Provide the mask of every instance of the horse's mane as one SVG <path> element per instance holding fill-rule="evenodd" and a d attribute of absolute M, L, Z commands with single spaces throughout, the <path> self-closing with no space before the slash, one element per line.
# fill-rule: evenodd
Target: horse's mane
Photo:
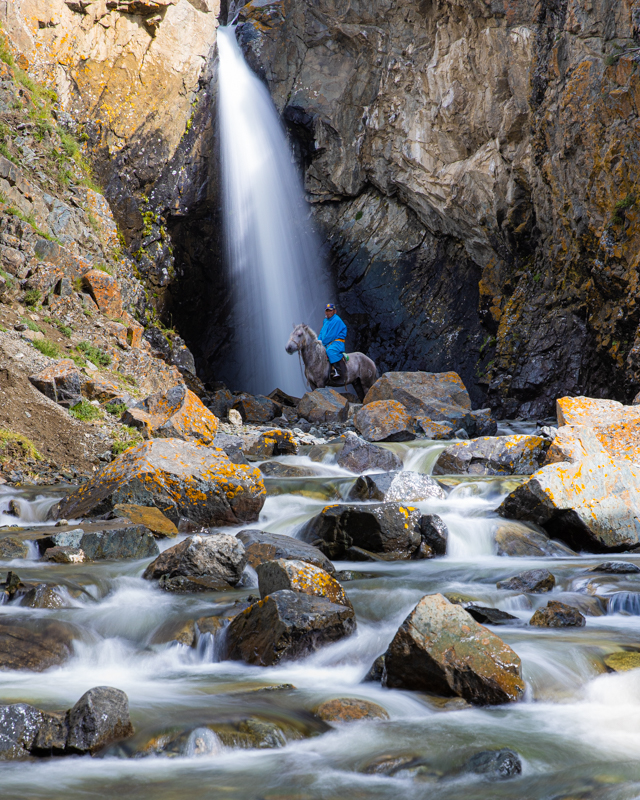
<path fill-rule="evenodd" d="M 296 324 L 295 328 L 303 328 L 306 333 L 313 339 L 311 340 L 315 340 L 317 339 L 317 335 L 313 329 L 308 325 L 304 323 L 301 323 L 297 325 Z"/>

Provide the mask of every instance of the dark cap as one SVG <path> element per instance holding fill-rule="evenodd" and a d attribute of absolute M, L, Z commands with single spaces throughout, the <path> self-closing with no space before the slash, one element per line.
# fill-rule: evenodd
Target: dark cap
<path fill-rule="evenodd" d="M 335 305 L 331 303 L 328 303 L 325 308 L 325 311 L 335 311 Z"/>

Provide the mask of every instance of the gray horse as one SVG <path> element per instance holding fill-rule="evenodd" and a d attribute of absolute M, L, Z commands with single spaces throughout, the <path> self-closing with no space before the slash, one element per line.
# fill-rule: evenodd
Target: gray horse
<path fill-rule="evenodd" d="M 308 326 L 304 324 L 297 324 L 294 328 L 285 348 L 287 353 L 292 354 L 299 351 L 304 363 L 305 371 L 305 376 L 312 389 L 343 385 L 339 380 L 329 378 L 330 372 L 330 365 L 324 345 L 319 341 L 315 332 Z M 346 385 L 352 384 L 358 397 L 362 402 L 366 393 L 377 380 L 377 368 L 375 363 L 363 353 L 356 352 L 348 354 Z"/>

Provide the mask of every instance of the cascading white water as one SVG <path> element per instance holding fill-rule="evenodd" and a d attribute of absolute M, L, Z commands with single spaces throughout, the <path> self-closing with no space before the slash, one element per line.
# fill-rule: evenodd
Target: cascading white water
<path fill-rule="evenodd" d="M 234 331 L 236 342 L 235 387 L 255 393 L 267 393 L 277 386 L 294 395 L 305 390 L 298 359 L 286 354 L 284 349 L 294 322 L 320 326 L 323 304 L 330 300 L 330 285 L 308 217 L 308 210 L 282 125 L 267 89 L 248 67 L 235 38 L 235 27 L 229 26 L 218 29 L 219 69 L 219 108 L 224 224 L 234 297 Z"/>

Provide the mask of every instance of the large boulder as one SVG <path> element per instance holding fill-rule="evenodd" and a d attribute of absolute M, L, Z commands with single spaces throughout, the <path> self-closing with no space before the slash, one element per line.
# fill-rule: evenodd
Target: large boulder
<path fill-rule="evenodd" d="M 240 540 L 228 534 L 221 533 L 203 536 L 194 535 L 166 550 L 148 566 L 142 577 L 146 579 L 174 578 L 179 577 L 193 578 L 209 577 L 233 586 L 239 582 L 246 562 L 244 546 Z"/>
<path fill-rule="evenodd" d="M 548 439 L 538 436 L 520 435 L 497 437 L 484 437 L 470 441 L 459 442 L 449 446 L 439 454 L 432 473 L 438 475 L 453 474 L 492 475 L 510 474 L 529 475 L 541 467 L 545 459 L 550 443 Z"/>
<path fill-rule="evenodd" d="M 490 433 L 495 425 L 488 410 L 472 411 L 469 395 L 459 375 L 454 372 L 439 373 L 417 372 L 387 372 L 369 390 L 364 400 L 364 405 L 381 400 L 394 400 L 402 404 L 409 414 L 417 418 L 428 418 L 428 422 L 449 422 L 454 426 L 454 430 L 464 428 L 470 436 Z"/>
<path fill-rule="evenodd" d="M 60 622 L 41 619 L 27 622 L 4 616 L 0 625 L 0 670 L 29 670 L 39 672 L 62 664 L 71 656 L 74 633 L 71 628 Z"/>
<path fill-rule="evenodd" d="M 514 651 L 496 635 L 475 621 L 461 606 L 452 604 L 440 594 L 424 596 L 399 628 L 385 655 L 386 684 L 390 687 L 425 691 L 444 696 L 459 696 L 472 703 L 481 705 L 511 702 L 521 699 L 525 688 L 521 675 L 521 661 Z"/>
<path fill-rule="evenodd" d="M 416 438 L 416 423 L 414 418 L 401 403 L 394 400 L 383 400 L 372 402 L 362 407 L 354 416 L 354 426 L 365 440 L 373 442 L 382 441 L 399 442 L 412 440 Z"/>
<path fill-rule="evenodd" d="M 81 399 L 82 389 L 86 379 L 72 359 L 61 359 L 29 377 L 30 382 L 42 393 L 55 402 L 67 407 L 77 404 Z"/>
<path fill-rule="evenodd" d="M 237 534 L 237 538 L 244 544 L 247 563 L 254 568 L 265 562 L 280 559 L 302 561 L 316 566 L 330 574 L 335 573 L 335 568 L 331 562 L 321 550 L 299 539 L 284 535 L 254 530 L 244 530 Z"/>
<path fill-rule="evenodd" d="M 533 626 L 542 627 L 584 627 L 586 623 L 584 615 L 576 608 L 557 601 L 549 601 L 546 607 L 537 610 L 531 618 L 529 624 Z"/>
<path fill-rule="evenodd" d="M 303 540 L 318 547 L 332 560 L 348 558 L 350 548 L 355 547 L 374 553 L 396 553 L 408 558 L 417 549 L 421 542 L 420 527 L 420 512 L 415 508 L 394 503 L 382 503 L 363 506 L 351 505 L 333 505 L 325 507 L 322 512 L 307 522 L 298 535 Z"/>
<path fill-rule="evenodd" d="M 238 411 L 244 423 L 254 423 L 263 424 L 269 422 L 282 413 L 282 407 L 267 397 L 259 395 L 255 396 L 245 393 L 241 393 L 235 397 L 232 405 L 232 409 Z"/>
<path fill-rule="evenodd" d="M 120 690 L 110 687 L 100 686 L 87 691 L 67 714 L 69 730 L 66 748 L 69 752 L 86 753 L 94 754 L 108 745 L 133 735 L 133 728 L 129 714 L 128 696 Z"/>
<path fill-rule="evenodd" d="M 216 435 L 218 420 L 203 404 L 199 398 L 181 383 L 165 391 L 154 394 L 127 410 L 122 417 L 122 422 L 138 429 L 146 439 L 161 438 L 182 439 L 208 445 L 212 443 Z"/>
<path fill-rule="evenodd" d="M 345 396 L 328 387 L 325 387 L 306 393 L 300 401 L 297 409 L 298 415 L 312 423 L 338 423 L 348 421 L 349 403 Z"/>
<path fill-rule="evenodd" d="M 284 661 L 301 658 L 317 650 L 324 645 L 337 641 L 351 634 L 356 628 L 354 610 L 345 605 L 335 604 L 324 598 L 311 596 L 287 590 L 281 590 L 273 593 L 238 614 L 231 622 L 226 633 L 227 659 L 242 660 L 250 664 L 268 666 Z"/>
<path fill-rule="evenodd" d="M 137 525 L 118 529 L 86 532 L 81 528 L 65 532 L 53 533 L 38 540 L 38 547 L 43 555 L 49 548 L 60 547 L 68 547 L 81 549 L 86 560 L 96 561 L 100 560 L 143 559 L 154 557 L 159 554 L 159 549 L 153 534 L 145 526 Z"/>
<path fill-rule="evenodd" d="M 24 703 L 0 705 L 0 761 L 21 760 L 31 755 L 62 755 L 65 749 L 68 732 L 67 722 L 63 715 L 46 713 L 35 707 Z"/>
<path fill-rule="evenodd" d="M 364 441 L 352 432 L 347 432 L 344 437 L 344 443 L 337 460 L 338 465 L 343 468 L 358 473 L 370 470 L 392 471 L 401 469 L 402 461 L 396 454 L 389 450 Z"/>
<path fill-rule="evenodd" d="M 279 559 L 259 564 L 257 568 L 260 595 L 263 599 L 268 595 L 280 590 L 285 589 L 314 596 L 323 597 L 334 603 L 345 605 L 351 605 L 341 584 L 325 571 L 317 566 L 301 561 Z"/>
<path fill-rule="evenodd" d="M 559 463 L 546 466 L 536 472 L 507 497 L 498 509 L 498 513 L 507 518 L 532 522 L 543 527 L 551 537 L 561 539 L 574 549 L 596 552 L 619 551 L 637 547 L 640 541 L 640 468 L 627 459 L 613 459 L 606 454 L 571 463 Z"/>
<path fill-rule="evenodd" d="M 87 482 L 61 500 L 49 513 L 55 519 L 73 519 L 91 514 L 95 515 L 112 511 L 117 504 L 126 503 L 159 507 L 176 525 L 181 515 L 200 525 L 224 525 L 256 520 L 267 496 L 260 471 L 247 465 L 232 464 L 223 450 L 176 439 L 155 439 L 132 448 L 118 457 Z"/>

